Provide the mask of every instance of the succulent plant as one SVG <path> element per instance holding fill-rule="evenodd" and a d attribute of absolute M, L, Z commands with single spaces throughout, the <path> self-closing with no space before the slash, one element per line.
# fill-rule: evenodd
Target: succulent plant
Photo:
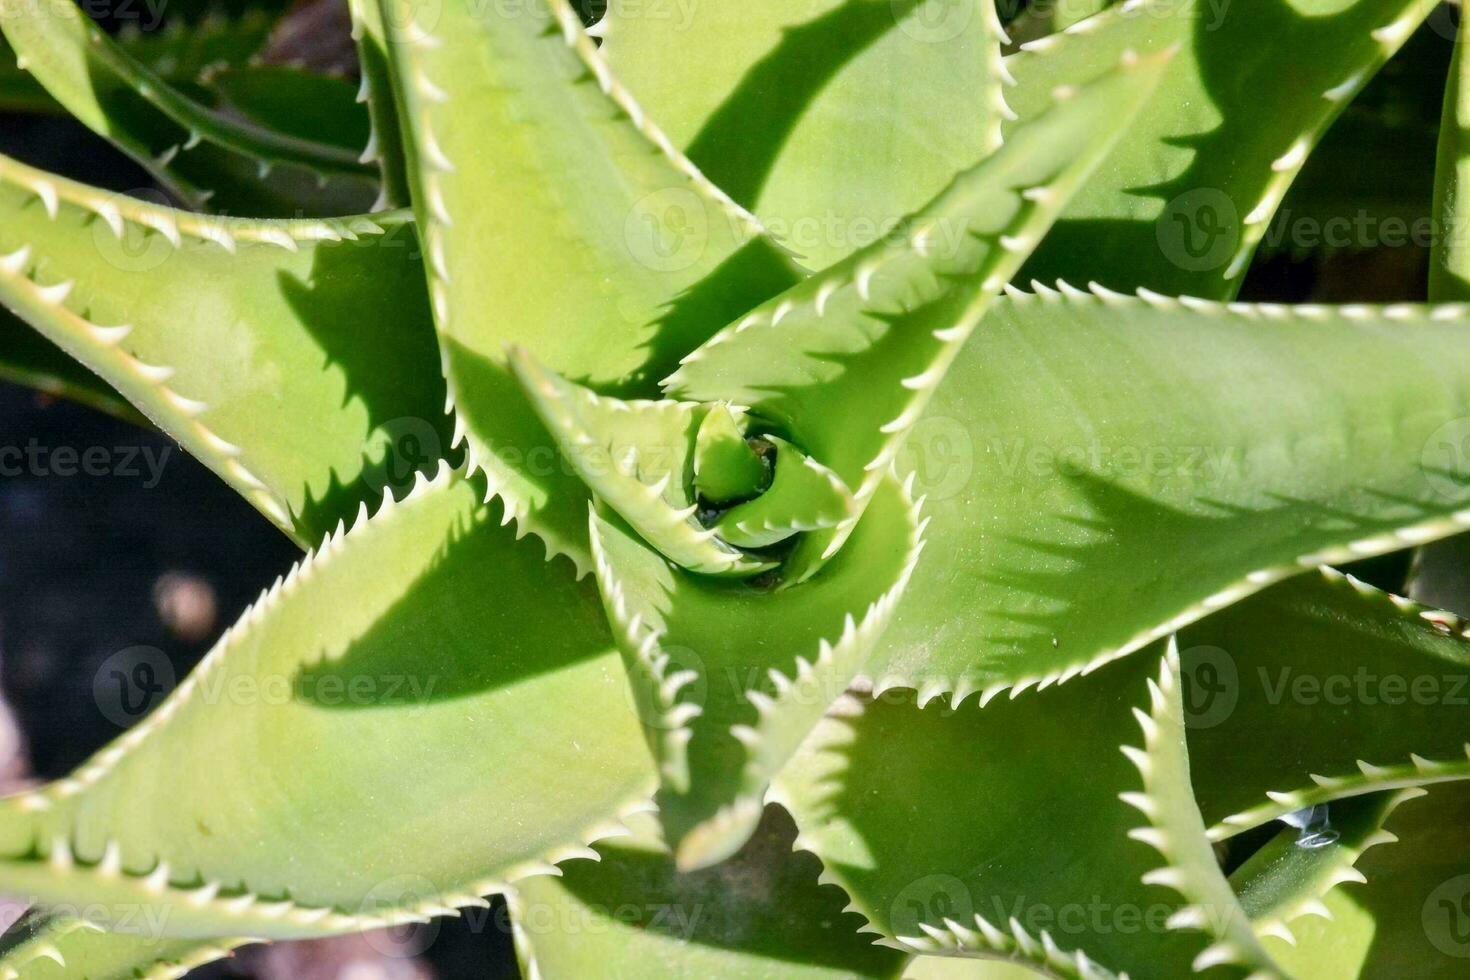
<path fill-rule="evenodd" d="M 526 976 L 899 977 L 1457 976 L 1470 947 L 1469 649 L 1464 622 L 1336 567 L 1429 544 L 1470 528 L 1470 256 L 1457 238 L 1470 112 L 1451 65 L 1433 203 L 1440 223 L 1427 305 L 1289 305 L 1236 300 L 1251 259 L 1308 156 L 1337 117 L 1434 8 L 1427 0 L 1132 0 L 1020 15 L 1015 45 L 987 0 L 614 3 L 592 25 L 559 0 L 351 0 L 365 109 L 330 74 L 250 65 L 280 5 L 149 34 L 108 35 L 69 0 L 0 0 L 0 22 L 19 69 L 0 78 L 5 106 L 68 113 L 136 159 L 168 197 L 114 194 L 0 157 L 0 298 L 21 322 L 4 324 L 3 373 L 160 427 L 309 553 L 253 605 L 162 705 L 68 777 L 0 800 L 0 891 L 34 904 L 0 942 L 0 975 L 93 977 L 174 976 L 246 943 L 326 936 L 479 911 L 503 895 Z M 1325 214 L 1353 207 L 1332 168 L 1373 170 L 1344 141 L 1301 192 Z M 1365 157 L 1392 145 L 1374 105 L 1362 107 Z"/>

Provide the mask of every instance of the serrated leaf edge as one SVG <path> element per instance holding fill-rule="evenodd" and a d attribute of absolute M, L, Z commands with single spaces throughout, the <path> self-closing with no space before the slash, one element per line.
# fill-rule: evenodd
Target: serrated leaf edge
<path fill-rule="evenodd" d="M 1144 815 L 1145 824 L 1128 832 L 1128 837 L 1156 850 L 1165 863 L 1142 877 L 1143 884 L 1163 886 L 1178 894 L 1186 903 L 1166 920 L 1165 927 L 1172 930 L 1197 930 L 1206 934 L 1210 943 L 1192 960 L 1192 969 L 1198 974 L 1218 965 L 1235 964 L 1250 971 L 1246 980 L 1283 980 L 1280 972 L 1260 965 L 1265 953 L 1257 948 L 1242 948 L 1241 943 L 1213 926 L 1212 899 L 1187 870 L 1187 863 L 1177 851 L 1178 828 L 1169 828 L 1156 788 L 1159 778 L 1156 767 L 1166 728 L 1180 728 L 1170 709 L 1170 698 L 1181 684 L 1177 640 L 1171 636 L 1162 659 L 1157 680 L 1148 678 L 1149 711 L 1136 707 L 1132 709 L 1143 736 L 1143 746 L 1120 745 L 1120 751 L 1136 767 L 1142 780 L 1142 790 L 1119 793 L 1118 798 Z M 1238 906 L 1225 910 L 1225 915 L 1243 911 Z M 1164 779 L 1178 775 L 1165 772 Z"/>
<path fill-rule="evenodd" d="M 414 123 L 420 148 L 419 162 L 426 220 L 421 228 L 434 321 L 440 338 L 441 364 L 447 387 L 445 412 L 453 418 L 452 448 L 464 447 L 468 472 L 480 475 L 486 484 L 486 502 L 497 496 L 504 506 L 506 523 L 515 522 L 517 538 L 533 533 L 546 547 L 547 560 L 563 555 L 574 564 L 579 579 L 593 571 L 588 557 L 560 545 L 538 530 L 532 507 L 486 464 L 487 449 L 474 437 L 457 406 L 459 399 L 445 340 L 445 325 L 449 320 L 449 277 L 442 229 L 453 224 L 443 197 L 441 177 L 457 169 L 440 146 L 428 113 L 420 110 Z M 719 205 L 740 228 L 774 239 L 757 218 L 708 180 L 649 118 L 630 93 L 615 77 L 576 15 L 563 0 L 537 0 L 546 4 L 570 49 L 579 56 L 603 92 L 670 163 L 687 177 L 694 193 Z M 448 102 L 448 93 L 434 82 L 414 52 L 438 48 L 443 42 L 411 16 L 396 26 L 407 66 L 405 84 L 412 85 L 417 96 L 439 105 Z"/>
<path fill-rule="evenodd" d="M 1040 929 L 1034 935 L 1013 917 L 1002 927 L 991 922 L 978 912 L 974 913 L 974 929 L 951 918 L 944 918 L 945 930 L 922 925 L 924 936 L 888 938 L 874 923 L 872 916 L 844 887 L 840 878 L 829 870 L 816 842 L 806 835 L 799 832 L 791 850 L 810 854 L 821 866 L 817 882 L 840 889 L 850 899 L 841 911 L 860 917 L 862 924 L 856 932 L 875 936 L 871 944 L 918 955 L 965 955 L 968 950 L 1034 967 L 1065 980 L 1129 980 L 1128 973 L 1115 974 L 1093 960 L 1082 949 L 1066 950 L 1062 948 L 1048 930 Z M 828 715 L 829 719 L 842 724 L 848 737 L 856 737 L 847 719 L 863 714 L 864 704 L 859 698 L 848 696 Z M 765 794 L 765 801 L 793 813 L 795 809 L 778 784 L 772 784 Z"/>
<path fill-rule="evenodd" d="M 982 707 L 1003 693 L 1014 699 L 1029 689 L 1041 690 L 1093 672 L 1195 622 L 1209 614 L 1244 599 L 1277 582 L 1309 570 L 1369 558 L 1443 538 L 1470 528 L 1470 507 L 1441 518 L 1410 524 L 1335 547 L 1298 556 L 1294 563 L 1262 567 L 1184 609 L 1169 619 L 1139 632 L 1119 646 L 1050 672 L 983 685 L 968 677 L 935 677 L 889 672 L 874 681 L 875 696 L 895 687 L 917 689 L 921 708 L 935 697 L 948 697 L 952 707 L 958 707 L 966 698 L 978 693 Z M 1352 320 L 1386 319 L 1393 321 L 1464 321 L 1470 326 L 1470 303 L 1426 304 L 1287 304 L 1208 300 L 1190 296 L 1168 297 L 1142 287 L 1132 296 L 1090 282 L 1086 291 L 1060 280 L 1052 287 L 1033 280 L 1030 293 L 1010 283 L 1003 290 L 1008 301 L 1020 305 L 1102 305 L 1125 308 L 1143 305 L 1160 311 L 1179 311 L 1245 321 L 1321 321 L 1337 316 Z"/>
<path fill-rule="evenodd" d="M 623 823 L 629 816 L 656 810 L 651 784 L 618 806 L 612 819 L 598 822 L 579 834 L 574 842 L 554 847 L 540 858 L 520 862 L 499 875 L 470 884 L 448 895 L 438 896 L 380 915 L 368 916 L 331 907 L 313 907 L 257 894 L 243 882 L 226 887 L 221 881 L 173 882 L 169 864 L 161 859 L 148 872 L 125 869 L 119 843 L 109 839 L 97 860 L 81 860 L 67 836 L 34 842 L 32 860 L 44 860 L 53 875 L 120 884 L 138 893 L 139 901 L 161 904 L 178 903 L 240 921 L 241 927 L 264 926 L 266 932 L 283 923 L 298 936 L 323 936 L 425 921 L 434 916 L 455 914 L 460 907 L 488 905 L 483 896 L 503 893 L 517 881 L 537 875 L 560 873 L 556 865 L 571 858 L 595 856 L 591 844 L 632 833 Z M 69 776 L 46 785 L 1 799 L 0 803 L 24 813 L 48 810 L 100 781 L 167 722 L 223 663 L 243 632 L 262 619 L 343 549 L 348 536 L 371 534 L 401 508 L 411 508 L 419 498 L 445 486 L 462 474 L 443 460 L 434 477 L 418 471 L 413 488 L 400 500 L 388 489 L 374 514 L 363 501 L 349 530 L 344 521 L 261 595 L 222 636 L 173 693 L 153 712 Z M 9 861 L 27 860 L 26 855 L 4 857 Z M 245 941 L 265 941 L 266 936 L 253 936 Z"/>
<path fill-rule="evenodd" d="M 168 171 L 170 163 L 182 152 L 186 152 L 206 141 L 227 151 L 257 161 L 258 174 L 263 180 L 277 164 L 298 167 L 313 173 L 320 185 L 336 177 L 365 177 L 370 175 L 357 169 L 362 161 L 339 149 L 228 118 L 204 107 L 159 77 L 152 68 L 134 58 L 77 5 L 59 0 L 51 0 L 50 5 L 60 19 L 76 18 L 82 25 L 87 44 L 100 51 L 100 59 L 127 87 L 146 100 L 150 106 L 188 134 L 187 138 L 150 157 L 127 149 L 156 178 L 202 207 L 215 194 L 212 189 L 186 184 Z M 26 11 L 2 8 L 23 4 L 26 0 L 0 0 L 0 16 L 27 17 Z M 22 71 L 30 72 L 25 56 L 17 52 L 16 65 Z"/>
<path fill-rule="evenodd" d="M 1314 123 L 1299 133 L 1271 163 L 1271 176 L 1256 203 L 1245 211 L 1239 243 L 1225 265 L 1224 278 L 1233 281 L 1244 273 L 1272 218 L 1309 155 L 1340 112 L 1362 89 L 1376 72 L 1398 49 L 1435 6 L 1438 0 L 1419 0 L 1397 18 L 1369 32 L 1371 37 L 1379 45 L 1376 58 L 1366 61 L 1344 79 L 1321 92 L 1326 105 Z M 1161 0 L 1126 0 L 1054 33 L 1021 44 L 1017 51 L 1004 59 L 1009 74 L 1011 59 L 1023 60 L 1040 57 L 1063 58 L 1073 39 L 1105 28 L 1113 21 L 1140 14 L 1147 8 L 1161 4 Z"/>
<path fill-rule="evenodd" d="M 744 692 L 749 703 L 756 709 L 758 717 L 753 725 L 735 724 L 728 731 L 745 748 L 746 760 L 742 773 L 742 783 L 763 786 L 758 793 L 739 796 L 727 807 L 740 809 L 739 816 L 747 816 L 753 807 L 757 813 L 768 799 L 769 782 L 777 773 L 763 771 L 760 750 L 769 740 L 768 722 L 778 717 L 786 705 L 820 699 L 829 705 L 843 698 L 852 684 L 866 685 L 862 664 L 848 664 L 850 659 L 864 650 L 870 650 L 889 623 L 926 546 L 924 534 L 930 520 L 921 516 L 926 497 L 913 497 L 913 474 L 902 485 L 911 528 L 907 549 L 899 574 L 888 590 L 868 604 L 859 620 L 848 612 L 835 643 L 825 638 L 820 640 L 814 660 L 798 655 L 789 674 L 772 667 L 767 673 L 774 695 L 753 689 Z M 832 690 L 830 672 L 844 665 L 850 667 L 839 691 Z"/>
<path fill-rule="evenodd" d="M 132 329 L 131 324 L 101 324 L 65 305 L 77 279 L 42 284 L 36 277 L 35 249 L 28 244 L 0 258 L 0 281 L 54 318 L 61 335 L 50 338 L 85 363 L 114 366 L 154 396 L 150 414 L 164 414 L 176 423 L 170 430 L 193 455 L 206 462 L 284 531 L 297 536 L 288 501 L 271 489 L 241 460 L 247 451 L 218 435 L 204 420 L 210 407 L 205 401 L 180 394 L 169 383 L 176 373 L 172 365 L 144 363 L 117 346 Z M 51 221 L 59 219 L 62 203 L 87 212 L 103 222 L 119 241 L 123 241 L 130 227 L 162 236 L 175 250 L 181 246 L 184 234 L 235 255 L 241 241 L 298 251 L 300 242 L 341 241 L 385 234 L 383 226 L 367 218 L 309 221 L 209 217 L 149 204 L 121 195 L 108 195 L 0 156 L 0 182 L 14 186 L 33 196 Z"/>
<path fill-rule="evenodd" d="M 1343 798 L 1377 791 L 1418 788 L 1438 783 L 1470 778 L 1470 740 L 1464 743 L 1465 759 L 1435 760 L 1411 753 L 1407 762 L 1372 763 L 1361 759 L 1356 761 L 1358 775 L 1327 776 L 1309 772 L 1304 776 L 1311 784 L 1289 790 L 1265 792 L 1266 802 L 1226 816 L 1206 830 L 1211 841 L 1220 841 L 1297 810 Z M 1424 605 L 1406 597 L 1380 590 L 1356 577 L 1331 567 L 1323 566 L 1317 570 L 1329 584 L 1353 590 L 1365 599 L 1389 606 L 1403 619 L 1418 621 L 1437 632 L 1470 640 L 1470 621 L 1455 614 Z"/>
<path fill-rule="evenodd" d="M 1398 836 L 1382 827 L 1387 818 L 1403 803 L 1427 794 L 1427 790 L 1419 787 L 1407 787 L 1397 791 L 1387 802 L 1377 830 L 1367 836 L 1357 847 L 1346 849 L 1342 863 L 1322 880 L 1319 888 L 1306 897 L 1301 897 L 1279 913 L 1252 921 L 1253 928 L 1259 937 L 1271 936 L 1294 946 L 1297 941 L 1289 923 L 1308 915 L 1314 915 L 1329 919 L 1333 916 L 1322 900 L 1327 893 L 1341 885 L 1366 883 L 1366 878 L 1354 867 L 1368 849 L 1381 845 L 1399 842 Z"/>
<path fill-rule="evenodd" d="M 620 649 L 625 652 L 625 663 L 629 671 L 628 681 L 637 690 L 639 685 L 657 712 L 657 718 L 642 718 L 646 732 L 659 732 L 654 748 L 661 777 L 674 787 L 683 791 L 688 785 L 687 746 L 693 734 L 690 723 L 702 713 L 701 705 L 677 700 L 680 691 L 698 677 L 694 670 L 669 671 L 671 660 L 658 646 L 660 632 L 639 615 L 628 616 L 625 591 L 608 559 L 595 523 L 598 519 L 594 504 L 589 503 L 589 516 L 591 548 L 599 589 L 609 621 L 621 635 Z"/>

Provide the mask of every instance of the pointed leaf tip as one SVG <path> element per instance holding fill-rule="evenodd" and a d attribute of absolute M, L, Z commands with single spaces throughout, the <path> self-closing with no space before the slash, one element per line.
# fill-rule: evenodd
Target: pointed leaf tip
<path fill-rule="evenodd" d="M 699 428 L 696 440 L 693 475 L 699 495 L 710 503 L 721 505 L 754 497 L 764 488 L 770 477 L 766 463 L 747 440 L 742 427 L 729 407 L 718 403 L 709 410 Z"/>

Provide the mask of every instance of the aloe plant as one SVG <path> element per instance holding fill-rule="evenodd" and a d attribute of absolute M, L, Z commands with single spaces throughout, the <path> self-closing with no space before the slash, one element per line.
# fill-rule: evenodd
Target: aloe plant
<path fill-rule="evenodd" d="M 179 207 L 117 195 L 0 157 L 0 298 L 20 322 L 4 324 L 3 373 L 159 426 L 309 553 L 254 604 L 159 708 L 69 776 L 0 801 L 0 891 L 33 903 L 0 943 L 0 976 L 174 976 L 247 943 L 327 936 L 464 913 L 503 895 L 526 976 L 904 977 L 1455 976 L 1466 952 L 1469 630 L 1456 616 L 1371 586 L 1338 565 L 1427 546 L 1470 528 L 1470 321 L 1464 244 L 1447 234 L 1436 249 L 1430 305 L 1289 305 L 1236 300 L 1253 255 L 1312 148 L 1432 9 L 1428 0 L 1133 0 L 1086 15 L 1032 13 L 1016 46 L 987 0 L 612 5 L 591 27 L 560 0 L 351 3 L 364 105 L 340 103 L 340 80 L 294 69 L 288 82 L 160 66 L 134 37 L 110 37 L 68 0 L 0 0 L 0 22 L 36 111 L 64 110 L 141 163 Z M 1451 67 L 1434 200 L 1447 228 L 1459 225 L 1467 120 L 1458 60 Z M 1330 181 L 1314 184 L 1326 211 L 1343 205 Z M 244 20 L 217 29 L 251 50 Z"/>

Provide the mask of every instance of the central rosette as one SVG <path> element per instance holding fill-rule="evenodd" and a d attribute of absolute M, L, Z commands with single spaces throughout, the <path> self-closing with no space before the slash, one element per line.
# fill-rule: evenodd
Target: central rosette
<path fill-rule="evenodd" d="M 523 350 L 509 356 L 514 372 L 565 458 L 601 502 L 669 561 L 698 574 L 746 578 L 774 570 L 798 552 L 798 539 L 811 531 L 837 533 L 861 512 L 851 489 L 838 475 L 740 407 L 728 404 L 670 400 L 621 400 L 600 395 L 560 377 L 535 363 Z M 826 546 L 800 558 L 803 569 L 816 566 Z"/>

